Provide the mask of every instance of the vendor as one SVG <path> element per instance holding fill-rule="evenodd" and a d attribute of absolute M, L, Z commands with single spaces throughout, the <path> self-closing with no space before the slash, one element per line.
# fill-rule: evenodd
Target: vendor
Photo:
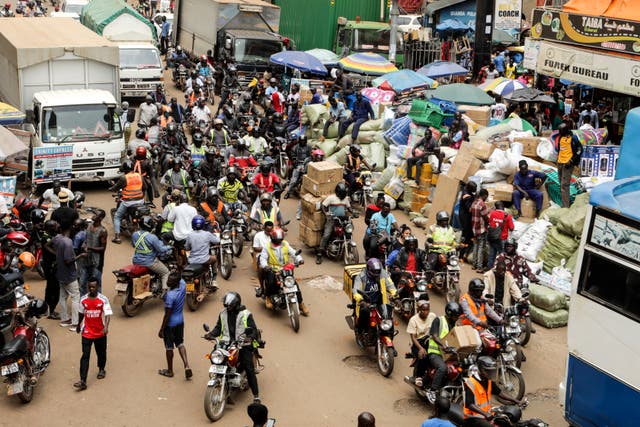
<path fill-rule="evenodd" d="M 415 180 L 418 184 L 420 180 L 422 166 L 424 163 L 428 163 L 428 157 L 432 154 L 436 156 L 438 161 L 438 165 L 434 173 L 440 173 L 440 169 L 445 155 L 439 149 L 437 141 L 433 137 L 430 129 L 426 129 L 424 137 L 413 147 L 412 152 L 413 157 L 406 160 L 408 164 L 407 169 L 408 179 L 413 179 L 412 168 L 416 166 Z"/>
<path fill-rule="evenodd" d="M 540 188 L 546 179 L 546 175 L 541 172 L 528 169 L 528 164 L 526 160 L 520 160 L 519 165 L 519 172 L 515 174 L 513 185 L 514 185 L 514 191 L 512 197 L 514 206 L 517 210 L 517 217 L 522 216 L 521 207 L 522 198 L 535 200 L 536 206 L 536 211 L 535 216 L 537 218 L 542 208 L 543 194 Z"/>
<path fill-rule="evenodd" d="M 356 143 L 360 128 L 366 121 L 375 119 L 375 115 L 369 101 L 363 97 L 362 93 L 358 92 L 356 94 L 356 101 L 353 106 L 351 117 L 345 121 L 344 128 L 348 128 L 353 122 L 353 126 L 351 135 L 353 143 Z"/>

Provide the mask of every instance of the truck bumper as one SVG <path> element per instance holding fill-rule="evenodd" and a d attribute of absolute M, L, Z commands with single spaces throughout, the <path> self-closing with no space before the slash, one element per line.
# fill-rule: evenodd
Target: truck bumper
<path fill-rule="evenodd" d="M 157 85 L 161 85 L 164 90 L 164 81 L 146 81 L 142 82 L 122 81 L 121 80 L 120 87 L 121 98 L 143 98 L 151 92 L 155 92 Z"/>

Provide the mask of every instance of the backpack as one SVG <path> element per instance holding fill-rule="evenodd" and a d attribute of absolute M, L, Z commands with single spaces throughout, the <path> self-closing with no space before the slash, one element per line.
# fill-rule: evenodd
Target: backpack
<path fill-rule="evenodd" d="M 506 221 L 508 217 L 508 215 L 505 211 L 504 213 L 501 226 L 496 227 L 492 227 L 490 225 L 488 229 L 487 240 L 491 242 L 496 242 L 501 240 L 501 236 L 504 228 L 506 224 Z"/>

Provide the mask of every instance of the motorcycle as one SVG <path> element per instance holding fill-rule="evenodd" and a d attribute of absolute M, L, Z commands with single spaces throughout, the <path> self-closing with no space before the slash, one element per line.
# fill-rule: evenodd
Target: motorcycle
<path fill-rule="evenodd" d="M 212 76 L 207 76 L 205 79 L 205 84 L 204 89 L 208 102 L 212 105 L 216 104 L 215 103 L 215 85 L 216 83 Z"/>
<path fill-rule="evenodd" d="M 15 219 L 10 221 L 9 226 L 11 230 L 4 236 L 6 245 L 6 252 L 10 254 L 18 256 L 23 252 L 27 251 L 33 254 L 36 260 L 35 266 L 33 268 L 41 278 L 45 277 L 42 261 L 43 250 L 38 233 L 31 222 L 23 223 Z"/>
<path fill-rule="evenodd" d="M 491 425 L 497 427 L 547 427 L 550 425 L 540 419 L 534 418 L 526 420 L 522 420 L 522 410 L 529 404 L 525 401 L 521 406 L 508 405 L 496 407 L 492 407 L 490 411 L 492 415 Z M 442 414 L 454 425 L 459 427 L 463 425 L 465 419 L 462 402 L 451 402 L 449 410 L 446 414 Z"/>
<path fill-rule="evenodd" d="M 427 293 L 428 285 L 425 272 L 419 272 L 415 273 L 408 271 L 402 271 L 400 280 L 398 282 L 398 297 L 392 301 L 394 312 L 402 316 L 405 321 L 408 321 L 413 315 L 417 313 L 417 302 L 422 295 Z"/>
<path fill-rule="evenodd" d="M 215 265 L 209 264 L 187 264 L 182 272 L 182 278 L 186 284 L 186 302 L 190 311 L 196 311 L 206 296 L 217 291 L 218 287 L 214 283 L 214 269 L 219 267 Z"/>
<path fill-rule="evenodd" d="M 186 86 L 186 82 L 188 78 L 187 73 L 188 75 L 187 69 L 184 64 L 179 64 L 177 69 L 176 71 L 175 86 L 181 91 L 185 90 Z"/>
<path fill-rule="evenodd" d="M 250 240 L 248 234 L 249 226 L 247 222 L 246 216 L 242 209 L 236 209 L 226 226 L 225 229 L 231 231 L 231 238 L 233 254 L 235 257 L 239 257 L 242 253 L 244 245 L 244 240 Z"/>
<path fill-rule="evenodd" d="M 251 336 L 254 332 L 253 328 L 247 328 L 244 334 L 240 335 L 235 342 L 227 343 L 219 343 L 216 339 L 213 349 L 206 357 L 211 363 L 209 370 L 209 378 L 204 398 L 204 407 L 207 417 L 213 422 L 222 418 L 228 398 L 236 391 L 246 391 L 249 386 L 245 370 L 239 370 L 239 357 L 240 349 L 244 347 L 251 347 L 253 343 Z M 255 348 L 253 360 L 258 374 L 259 363 L 260 355 Z M 258 338 L 257 340 L 259 348 L 264 348 L 265 342 Z M 204 324 L 203 328 L 206 333 L 210 331 L 209 325 Z M 203 339 L 212 340 L 205 335 Z"/>
<path fill-rule="evenodd" d="M 291 263 L 284 265 L 281 270 L 276 273 L 276 283 L 278 284 L 279 290 L 277 294 L 271 296 L 274 310 L 287 310 L 291 325 L 295 332 L 299 332 L 300 323 L 299 319 L 300 315 L 299 301 L 298 298 L 299 286 L 294 276 L 294 269 L 298 266 Z M 265 298 L 260 292 L 260 288 L 256 288 L 257 296 Z M 298 250 L 297 255 L 302 251 Z"/>
<path fill-rule="evenodd" d="M 529 311 L 529 301 L 528 299 L 530 292 L 526 287 L 521 290 L 523 299 L 512 306 L 503 309 L 500 304 L 496 304 L 496 310 L 504 310 L 500 312 L 504 319 L 508 319 L 508 323 L 506 327 L 506 333 L 515 338 L 519 341 L 520 345 L 524 347 L 530 340 L 533 328 Z"/>
<path fill-rule="evenodd" d="M 15 295 L 15 308 L 3 310 L 2 314 L 9 313 L 13 314 L 13 339 L 5 343 L 0 350 L 0 373 L 7 385 L 7 395 L 16 395 L 24 404 L 29 402 L 33 399 L 34 388 L 37 384 L 40 376 L 44 373 L 50 362 L 50 343 L 48 335 L 37 323 L 37 319 L 45 315 L 48 310 L 46 304 L 41 300 L 31 299 L 26 295 L 23 287 L 19 286 L 11 290 Z"/>
<path fill-rule="evenodd" d="M 121 221 L 121 232 L 125 232 L 131 235 L 139 229 L 139 222 L 143 216 L 148 215 L 151 213 L 149 206 L 145 205 L 138 205 L 127 208 L 126 212 Z M 111 196 L 115 198 L 116 207 L 111 209 L 110 213 L 112 221 L 114 221 L 116 212 L 122 201 L 122 190 L 118 190 L 117 194 Z"/>
<path fill-rule="evenodd" d="M 290 168 L 290 160 L 287 153 L 288 142 L 286 138 L 276 137 L 276 147 L 277 152 L 274 158 L 275 162 L 274 167 L 279 176 L 283 179 L 287 179 L 289 174 Z"/>
<path fill-rule="evenodd" d="M 233 257 L 232 238 L 232 234 L 230 230 L 223 230 L 220 235 L 221 239 L 220 245 L 215 248 L 217 254 L 218 262 L 218 266 L 221 275 L 225 280 L 229 280 L 231 276 L 233 269 Z"/>
<path fill-rule="evenodd" d="M 375 347 L 378 369 L 382 376 L 388 377 L 392 373 L 394 365 L 394 359 L 397 355 L 393 342 L 393 338 L 399 332 L 394 330 L 393 314 L 393 307 L 389 304 L 374 305 L 365 300 L 368 298 L 360 290 L 359 292 L 363 297 L 362 303 L 369 305 L 370 309 L 370 316 L 367 329 L 362 331 L 357 328 L 357 321 L 355 313 L 355 303 L 348 304 L 347 308 L 354 310 L 352 314 L 344 317 L 349 327 L 354 331 L 356 344 L 361 348 L 370 347 Z"/>
<path fill-rule="evenodd" d="M 353 204 L 362 206 L 363 209 L 374 201 L 372 185 L 373 181 L 371 172 L 364 167 L 360 172 L 355 184 L 355 188 L 352 191 L 350 196 Z M 375 164 L 371 166 L 375 169 Z"/>
<path fill-rule="evenodd" d="M 447 302 L 455 302 L 459 301 L 460 295 L 460 269 L 458 253 L 456 248 L 450 248 L 444 253 L 440 252 L 433 270 L 428 271 L 427 275 L 429 283 L 429 288 L 444 294 Z M 429 244 L 433 242 L 426 241 L 426 253 L 428 254 L 433 250 Z"/>
<path fill-rule="evenodd" d="M 515 340 L 504 333 L 504 328 L 500 326 L 494 328 L 495 334 L 488 330 L 480 331 L 480 337 L 483 345 L 482 346 L 481 354 L 488 355 L 496 359 L 498 370 L 498 378 L 496 382 L 502 391 L 515 399 L 519 400 L 523 398 L 525 393 L 525 382 L 521 370 L 519 369 L 521 349 L 518 352 L 519 343 Z"/>
<path fill-rule="evenodd" d="M 353 239 L 353 235 L 354 229 L 352 221 L 350 217 L 333 217 L 326 220 L 331 220 L 334 224 L 332 233 L 327 246 L 326 253 L 327 257 L 333 260 L 336 260 L 343 257 L 345 265 L 356 264 L 359 262 L 359 256 L 356 242 Z"/>

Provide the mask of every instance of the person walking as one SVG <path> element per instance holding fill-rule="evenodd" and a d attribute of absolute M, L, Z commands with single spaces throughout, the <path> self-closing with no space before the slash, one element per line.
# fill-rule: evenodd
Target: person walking
<path fill-rule="evenodd" d="M 42 265 L 46 280 L 45 293 L 45 300 L 49 309 L 49 314 L 48 319 L 56 320 L 60 320 L 60 314 L 55 311 L 60 298 L 60 285 L 57 278 L 55 260 L 56 262 L 56 252 L 51 245 L 51 242 L 58 233 L 58 222 L 51 220 L 47 220 L 44 225 L 44 230 L 40 237 L 40 242 L 43 248 L 42 255 Z"/>
<path fill-rule="evenodd" d="M 98 289 L 101 293 L 102 276 L 102 272 L 104 265 L 104 257 L 106 249 L 108 233 L 106 229 L 102 224 L 102 220 L 105 218 L 106 214 L 103 209 L 95 209 L 91 222 L 88 226 L 86 231 L 85 248 L 87 256 L 83 265 L 85 270 L 86 277 L 95 277 L 98 281 Z"/>
<path fill-rule="evenodd" d="M 489 212 L 485 202 L 488 197 L 488 191 L 482 188 L 471 206 L 471 224 L 475 241 L 473 249 L 473 263 L 477 273 L 484 273 L 484 256 L 487 244 L 487 227 Z"/>
<path fill-rule="evenodd" d="M 562 123 L 558 129 L 558 134 L 554 141 L 555 147 L 558 154 L 557 166 L 558 168 L 558 178 L 560 182 L 561 199 L 563 208 L 570 208 L 570 193 L 571 177 L 574 166 L 579 164 L 583 149 L 582 145 L 566 123 Z"/>
<path fill-rule="evenodd" d="M 493 268 L 496 256 L 503 252 L 504 252 L 504 243 L 507 239 L 509 235 L 509 232 L 514 230 L 514 225 L 512 216 L 505 212 L 503 201 L 497 201 L 495 204 L 495 209 L 489 214 L 488 225 L 488 232 L 487 237 L 489 248 L 489 256 L 488 267 L 489 269 Z"/>
<path fill-rule="evenodd" d="M 459 219 L 462 230 L 462 237 L 461 241 L 463 244 L 460 254 L 460 259 L 463 259 L 466 255 L 469 249 L 468 249 L 473 237 L 473 231 L 471 225 L 471 206 L 476 197 L 477 186 L 475 182 L 469 181 L 463 189 L 460 201 L 459 214 Z"/>
<path fill-rule="evenodd" d="M 168 282 L 169 291 L 167 293 L 165 299 L 165 311 L 161 326 L 157 336 L 164 340 L 166 353 L 167 369 L 160 369 L 157 374 L 167 377 L 174 377 L 173 367 L 174 347 L 177 348 L 184 365 L 186 379 L 190 379 L 193 374 L 188 362 L 186 350 L 184 343 L 184 320 L 183 311 L 186 294 L 186 284 L 178 272 L 174 272 L 169 275 Z"/>
<path fill-rule="evenodd" d="M 56 254 L 56 276 L 60 285 L 60 296 L 59 300 L 61 321 L 60 326 L 65 327 L 69 327 L 69 331 L 75 331 L 78 324 L 80 297 L 76 263 L 76 259 L 86 256 L 86 254 L 81 254 L 77 256 L 74 251 L 73 243 L 70 237 L 71 227 L 65 228 L 51 241 L 50 245 L 54 250 Z M 67 297 L 71 302 L 71 315 L 69 315 L 67 304 Z"/>
<path fill-rule="evenodd" d="M 87 378 L 89 366 L 91 347 L 94 346 L 97 357 L 98 370 L 97 379 L 104 379 L 106 375 L 105 371 L 107 356 L 107 337 L 110 320 L 110 317 L 113 313 L 108 298 L 98 291 L 98 280 L 95 276 L 88 279 L 88 294 L 84 295 L 80 301 L 79 318 L 75 331 L 82 334 L 82 355 L 80 363 L 80 380 L 73 385 L 80 391 L 87 389 Z"/>

